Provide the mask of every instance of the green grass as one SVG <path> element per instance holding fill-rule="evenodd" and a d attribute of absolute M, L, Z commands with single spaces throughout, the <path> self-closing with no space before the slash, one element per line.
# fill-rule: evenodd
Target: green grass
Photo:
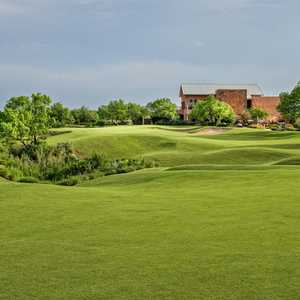
<path fill-rule="evenodd" d="M 246 129 L 236 129 L 230 130 L 222 134 L 211 136 L 203 136 L 197 135 L 198 127 L 178 127 L 174 128 L 170 127 L 144 126 L 125 126 L 121 127 L 115 127 L 88 129 L 72 129 L 72 132 L 54 136 L 49 139 L 50 144 L 69 141 L 73 144 L 79 154 L 86 156 L 96 152 L 105 154 L 108 158 L 138 158 L 142 157 L 152 160 L 158 161 L 162 167 L 172 167 L 180 165 L 195 164 L 273 164 L 277 163 L 281 160 L 300 156 L 300 132 L 274 132 L 266 130 Z M 61 129 L 62 133 L 70 129 Z"/>
<path fill-rule="evenodd" d="M 108 157 L 144 157 L 161 161 L 161 168 L 95 179 L 76 187 L 13 183 L 0 179 L 0 299 L 28 300 L 95 299 L 176 299 L 285 299 L 294 300 L 299 299 L 300 265 L 300 181 L 299 154 L 300 134 L 241 129 L 235 129 L 216 136 L 200 136 L 195 134 L 198 128 L 182 128 L 150 127 L 123 127 L 96 129 L 71 129 L 71 132 L 51 137 L 49 143 L 70 141 L 82 156 L 97 152 L 105 153 Z"/>
<path fill-rule="evenodd" d="M 240 171 L 165 171 L 161 169 L 107 177 L 101 181 L 90 183 L 90 187 L 73 187 L 69 188 L 47 185 L 0 183 L 0 229 L 1 246 L 0 299 L 74 299 L 276 299 L 299 299 L 300 261 L 300 203 L 297 196 L 300 192 L 299 178 L 300 170 L 292 169 Z"/>

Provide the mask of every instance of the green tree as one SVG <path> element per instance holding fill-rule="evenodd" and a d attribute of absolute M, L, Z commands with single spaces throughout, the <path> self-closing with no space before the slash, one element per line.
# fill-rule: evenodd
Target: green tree
<path fill-rule="evenodd" d="M 91 110 L 84 106 L 80 107 L 82 108 L 77 109 L 73 109 L 71 112 L 71 114 L 74 120 L 74 123 L 78 125 L 94 126 L 97 122 L 98 120 L 98 116 L 97 111 L 95 111 Z"/>
<path fill-rule="evenodd" d="M 19 141 L 24 145 L 32 144 L 36 144 L 45 137 L 48 132 L 50 124 L 50 108 L 51 100 L 48 96 L 38 93 L 32 95 L 31 98 L 23 96 L 10 98 L 7 103 L 2 114 L 1 131 L 2 135 L 7 139 Z"/>
<path fill-rule="evenodd" d="M 128 103 L 128 114 L 130 119 L 134 124 L 141 123 L 144 125 L 145 118 L 149 117 L 149 112 L 147 108 L 141 105 L 134 103 Z"/>
<path fill-rule="evenodd" d="M 295 123 L 295 122 L 300 116 L 300 83 L 298 83 L 296 87 L 289 93 L 287 92 L 281 93 L 280 97 L 281 99 L 277 109 L 282 115 L 285 120 L 291 123 Z"/>
<path fill-rule="evenodd" d="M 58 103 L 54 103 L 51 107 L 50 114 L 50 116 L 52 120 L 52 126 L 55 127 L 65 127 L 65 126 L 73 123 L 74 121 L 73 117 L 70 110 L 61 103 L 60 102 L 56 102 Z"/>
<path fill-rule="evenodd" d="M 230 105 L 226 103 L 219 100 L 213 96 L 209 96 L 206 100 L 200 101 L 195 104 L 190 115 L 191 119 L 195 120 L 202 124 L 218 126 L 222 124 L 227 125 L 232 124 L 235 119 L 235 115 L 233 110 Z"/>
<path fill-rule="evenodd" d="M 112 122 L 112 123 L 117 124 L 125 123 L 129 118 L 128 107 L 124 100 L 120 99 L 118 100 L 110 101 L 107 105 L 103 105 L 98 108 L 98 115 L 101 120 Z"/>
<path fill-rule="evenodd" d="M 148 109 L 151 117 L 154 123 L 158 121 L 170 121 L 176 118 L 177 114 L 177 106 L 173 103 L 172 103 L 170 99 L 166 98 L 161 98 L 147 104 L 146 108 Z"/>
<path fill-rule="evenodd" d="M 259 121 L 264 120 L 268 115 L 268 113 L 264 110 L 260 108 L 256 107 L 252 107 L 254 108 L 250 108 L 249 111 L 250 115 L 253 120 L 255 120 L 256 123 L 259 123 Z"/>

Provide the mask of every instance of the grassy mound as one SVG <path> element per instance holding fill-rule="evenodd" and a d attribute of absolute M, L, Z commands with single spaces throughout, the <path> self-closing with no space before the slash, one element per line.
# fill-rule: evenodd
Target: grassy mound
<path fill-rule="evenodd" d="M 233 129 L 217 135 L 211 136 L 199 136 L 194 133 L 199 131 L 199 127 L 178 127 L 148 126 L 125 126 L 123 127 L 118 127 L 87 129 L 72 129 L 70 133 L 65 129 L 60 130 L 66 134 L 56 135 L 48 139 L 50 143 L 65 142 L 71 142 L 77 150 L 82 156 L 89 155 L 96 152 L 105 154 L 109 158 L 136 158 L 143 157 L 157 161 L 163 166 L 169 167 L 174 166 L 192 164 L 265 164 L 276 163 L 281 160 L 286 159 L 300 153 L 300 133 L 296 132 L 274 132 L 266 130 L 246 129 Z"/>

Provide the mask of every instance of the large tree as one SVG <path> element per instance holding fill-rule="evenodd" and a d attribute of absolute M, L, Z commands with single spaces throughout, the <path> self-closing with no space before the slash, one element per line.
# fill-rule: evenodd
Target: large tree
<path fill-rule="evenodd" d="M 177 106 L 173 103 L 172 103 L 170 99 L 166 98 L 161 98 L 147 104 L 147 109 L 149 110 L 150 114 L 151 117 L 154 122 L 159 121 L 170 121 L 176 118 L 177 114 Z"/>
<path fill-rule="evenodd" d="M 230 105 L 226 103 L 219 100 L 213 96 L 209 96 L 206 100 L 200 101 L 195 104 L 190 115 L 191 119 L 195 120 L 200 123 L 204 125 L 209 125 L 218 126 L 223 124 L 228 125 L 233 123 L 235 119 L 235 115 L 233 110 Z"/>
<path fill-rule="evenodd" d="M 70 110 L 61 103 L 59 102 L 55 103 L 51 106 L 51 108 L 50 114 L 52 121 L 52 126 L 55 127 L 65 127 L 65 126 L 73 123 L 74 121 L 74 119 L 72 115 Z"/>
<path fill-rule="evenodd" d="M 2 114 L 1 129 L 0 129 L 3 136 L 7 139 L 19 141 L 24 145 L 32 144 L 36 144 L 45 137 L 48 132 L 50 124 L 50 113 L 49 115 L 51 101 L 50 97 L 38 93 L 28 97 L 24 96 L 11 98 L 7 103 Z"/>
<path fill-rule="evenodd" d="M 286 121 L 293 123 L 300 117 L 300 83 L 298 83 L 296 87 L 289 93 L 285 92 L 280 95 L 281 101 L 280 99 L 280 103 L 278 106 L 278 110 L 282 115 Z"/>
<path fill-rule="evenodd" d="M 109 121 L 116 124 L 121 124 L 125 122 L 129 119 L 128 109 L 128 105 L 126 104 L 124 100 L 120 99 L 111 101 L 106 105 L 103 105 L 98 108 L 98 114 L 100 119 L 105 121 Z"/>
<path fill-rule="evenodd" d="M 145 118 L 149 117 L 149 112 L 147 108 L 141 105 L 134 103 L 129 102 L 128 105 L 128 113 L 129 117 L 132 121 L 134 124 L 141 123 L 144 125 L 144 122 Z"/>
<path fill-rule="evenodd" d="M 98 118 L 97 111 L 91 110 L 88 108 L 84 106 L 83 106 L 78 109 L 73 109 L 71 112 L 72 118 L 74 119 L 74 123 L 78 125 L 83 125 L 92 126 L 96 124 L 98 120 Z"/>

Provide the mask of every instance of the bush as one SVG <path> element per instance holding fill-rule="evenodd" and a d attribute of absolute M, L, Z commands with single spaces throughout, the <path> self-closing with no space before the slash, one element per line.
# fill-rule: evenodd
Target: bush
<path fill-rule="evenodd" d="M 29 177 L 23 177 L 18 180 L 18 182 L 23 183 L 39 183 L 39 180 L 37 178 L 31 177 L 27 176 Z"/>
<path fill-rule="evenodd" d="M 8 179 L 9 175 L 9 173 L 5 166 L 0 165 L 0 177 L 2 177 L 6 179 Z"/>
<path fill-rule="evenodd" d="M 247 127 L 249 128 L 258 129 L 265 129 L 265 126 L 261 124 L 251 124 Z"/>
<path fill-rule="evenodd" d="M 286 124 L 285 127 L 286 130 L 289 131 L 296 131 L 296 128 L 291 124 Z"/>
<path fill-rule="evenodd" d="M 79 184 L 80 180 L 79 179 L 74 177 L 69 177 L 71 178 L 67 178 L 56 183 L 59 185 L 68 186 L 74 186 L 78 184 Z"/>
<path fill-rule="evenodd" d="M 284 131 L 284 129 L 281 125 L 277 124 L 272 124 L 267 127 L 273 131 Z"/>
<path fill-rule="evenodd" d="M 295 121 L 294 126 L 298 129 L 300 129 L 300 118 L 297 118 Z"/>
<path fill-rule="evenodd" d="M 128 159 L 114 160 L 107 160 L 103 155 L 95 154 L 88 158 L 84 159 L 77 157 L 69 143 L 58 144 L 55 146 L 50 146 L 44 143 L 28 147 L 16 147 L 13 145 L 10 149 L 10 153 L 8 157 L 5 161 L 5 166 L 0 169 L 0 175 L 10 180 L 30 183 L 39 182 L 39 180 L 49 181 L 69 186 L 77 184 L 79 180 L 89 180 L 97 176 L 110 175 L 115 174 L 132 172 L 137 170 L 154 166 L 154 163 L 148 162 L 147 163 L 143 160 Z"/>

